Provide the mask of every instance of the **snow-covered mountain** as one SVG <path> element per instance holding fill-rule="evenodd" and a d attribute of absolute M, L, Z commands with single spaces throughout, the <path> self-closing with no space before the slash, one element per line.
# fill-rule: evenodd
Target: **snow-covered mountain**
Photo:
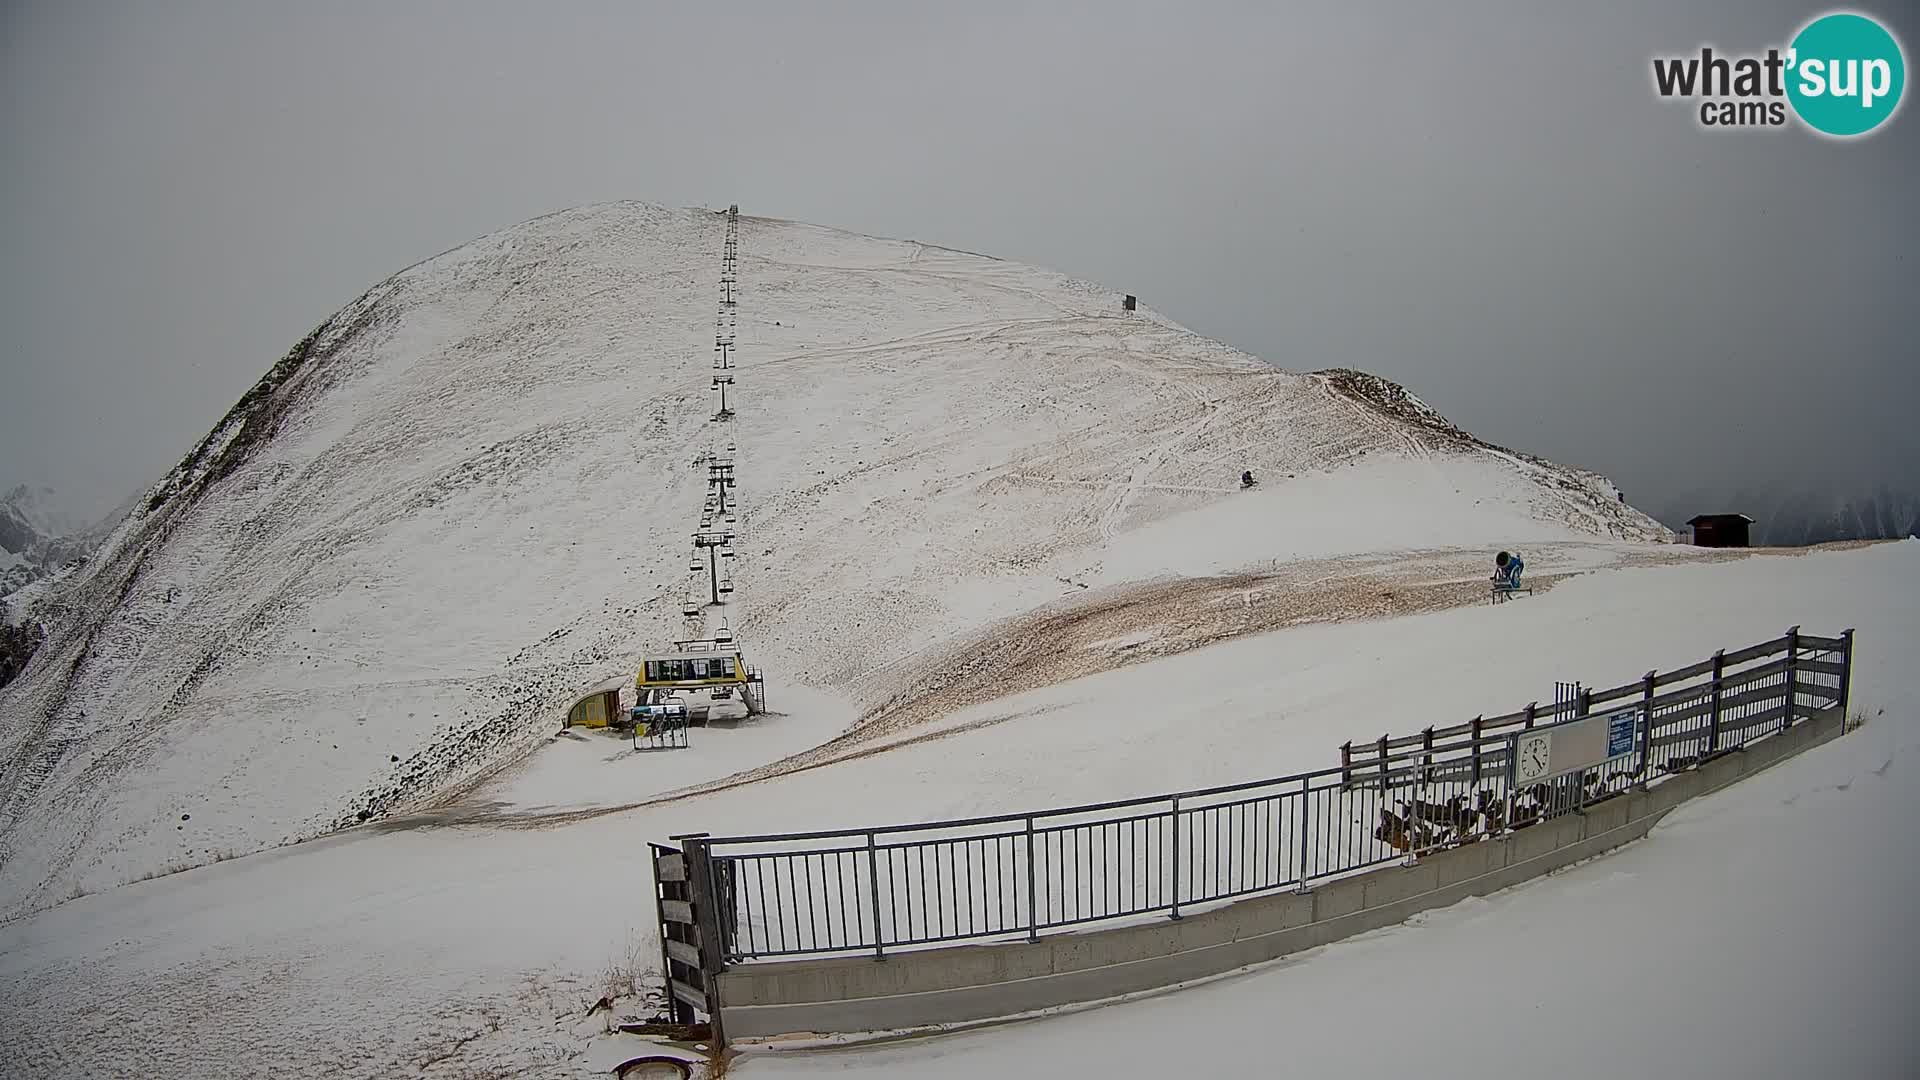
<path fill-rule="evenodd" d="M 92 525 L 79 525 L 74 517 L 57 508 L 54 489 L 20 485 L 0 499 L 0 599 L 38 582 L 44 582 L 74 568 L 99 546 L 132 510 L 138 500 L 128 499 Z M 27 601 L 16 597 L 15 606 Z"/>
<path fill-rule="evenodd" d="M 630 671 L 641 652 L 686 634 L 681 605 L 693 592 L 686 544 L 706 490 L 705 454 L 737 445 L 740 517 L 731 624 L 775 686 L 809 683 L 870 709 L 902 691 L 886 672 L 994 621 L 1166 575 L 1210 574 L 1280 557 L 1573 538 L 1671 539 L 1599 477 L 1478 442 L 1392 383 L 1352 371 L 1281 371 L 1146 311 L 1124 312 L 1120 294 L 1038 269 L 906 241 L 879 240 L 785 221 L 741 217 L 732 423 L 717 423 L 711 379 L 724 215 L 627 203 L 568 211 L 509 228 L 412 267 L 377 285 L 303 338 L 133 510 L 82 568 L 33 597 L 30 615 L 47 637 L 0 699 L 0 916 L 170 867 L 196 865 L 420 806 L 525 753 L 587 688 Z M 1145 529 L 1192 537 L 1191 547 L 1131 543 Z M 1216 511 L 1233 500 L 1246 511 L 1223 537 Z M 1261 480 L 1252 494 L 1235 490 L 1242 469 Z"/>
<path fill-rule="evenodd" d="M 88 538 L 64 515 L 51 505 L 52 489 L 20 485 L 0 497 L 0 598 L 32 582 L 57 572 L 85 554 L 97 537 Z"/>
<path fill-rule="evenodd" d="M 0 687 L 4 687 L 19 674 L 45 637 L 40 625 L 25 615 L 38 594 L 59 577 L 76 569 L 132 507 L 126 503 L 94 526 L 76 529 L 71 518 L 52 506 L 53 489 L 20 485 L 0 498 Z"/>

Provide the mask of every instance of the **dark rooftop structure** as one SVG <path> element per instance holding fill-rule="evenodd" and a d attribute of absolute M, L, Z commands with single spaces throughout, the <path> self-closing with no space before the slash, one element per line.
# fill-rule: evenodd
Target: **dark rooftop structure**
<path fill-rule="evenodd" d="M 1688 523 L 1692 530 L 1694 545 L 1708 547 L 1749 547 L 1749 529 L 1754 520 L 1742 514 L 1707 514 L 1694 517 Z"/>

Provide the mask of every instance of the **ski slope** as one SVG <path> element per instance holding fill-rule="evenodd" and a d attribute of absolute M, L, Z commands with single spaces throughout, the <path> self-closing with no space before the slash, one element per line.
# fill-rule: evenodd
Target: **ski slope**
<path fill-rule="evenodd" d="M 375 286 L 300 342 L 141 503 L 85 567 L 33 601 L 50 637 L 20 679 L 0 690 L 0 918 L 16 918 L 78 895 L 436 806 L 545 743 L 578 693 L 631 672 L 639 654 L 682 635 L 687 540 L 706 486 L 696 458 L 712 445 L 712 339 L 724 216 L 626 203 L 573 210 L 518 225 L 420 263 Z M 735 398 L 741 513 L 732 622 L 779 702 L 786 686 L 836 698 L 784 733 L 695 770 L 704 781 L 786 758 L 938 681 L 951 652 L 1003 621 L 1093 602 L 1146 582 L 1364 552 L 1606 541 L 1629 547 L 1668 536 L 1598 477 L 1478 443 L 1379 379 L 1281 371 L 1145 312 L 1123 313 L 1118 293 L 1035 268 L 923 245 L 747 216 L 741 219 Z M 1233 490 L 1243 468 L 1262 480 L 1252 493 Z M 645 783 L 623 801 L 683 785 Z"/>
<path fill-rule="evenodd" d="M 91 895 L 0 927 L 0 1036 L 12 1076 L 489 1076 L 594 1077 L 642 1048 L 638 1039 L 605 1036 L 586 1006 L 657 955 L 642 842 L 686 831 L 826 828 L 1126 797 L 1326 765 L 1342 738 L 1507 709 L 1570 677 L 1603 686 L 1804 623 L 1810 630 L 1858 629 L 1854 708 L 1868 720 L 1859 731 L 1676 812 L 1645 842 L 1565 873 L 1225 983 L 1059 1018 L 868 1050 L 807 1056 L 762 1047 L 734 1062 L 736 1076 L 886 1075 L 1271 1075 L 1278 1064 L 1346 1074 L 1476 1076 L 1508 1058 L 1582 1076 L 1631 1068 L 1692 1077 L 1853 1076 L 1901 1076 L 1915 1046 L 1906 1007 L 1920 990 L 1907 910 L 1920 868 L 1909 834 L 1920 789 L 1920 699 L 1904 676 L 1920 639 L 1920 540 L 1839 551 L 1588 570 L 1531 599 L 1360 622 L 1318 623 L 1244 637 L 1012 697 L 995 705 L 1001 722 L 694 798 L 540 827 L 369 828 Z M 659 756 L 628 762 L 635 787 L 655 782 Z M 630 994 L 617 1012 L 645 1014 Z"/>

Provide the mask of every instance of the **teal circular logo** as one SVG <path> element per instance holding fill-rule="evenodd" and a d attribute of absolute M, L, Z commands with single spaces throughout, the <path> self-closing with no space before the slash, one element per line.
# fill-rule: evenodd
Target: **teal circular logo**
<path fill-rule="evenodd" d="M 1867 133 L 1886 121 L 1898 107 L 1904 87 L 1904 59 L 1897 40 L 1874 19 L 1851 13 L 1833 13 L 1812 21 L 1790 42 L 1787 95 L 1797 115 L 1812 128 L 1830 136 L 1849 137 Z"/>

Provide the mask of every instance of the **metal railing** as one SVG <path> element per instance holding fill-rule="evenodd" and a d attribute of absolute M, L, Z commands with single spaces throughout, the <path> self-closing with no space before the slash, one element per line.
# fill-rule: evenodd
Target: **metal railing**
<path fill-rule="evenodd" d="M 1185 912 L 1252 894 L 1299 888 L 1445 847 L 1486 839 L 1600 802 L 1783 730 L 1818 709 L 1845 704 L 1853 638 L 1801 636 L 1796 628 L 1781 638 L 1607 691 L 1580 691 L 1561 708 L 1543 712 L 1532 706 L 1513 715 L 1371 744 L 1345 747 L 1341 767 L 1179 793 L 1015 814 L 868 828 L 726 837 L 678 837 L 708 868 L 722 964 L 758 958 L 895 950 L 955 941 L 1026 937 L 1089 923 Z M 1529 786 L 1510 782 L 1513 747 L 1523 731 L 1581 718 L 1612 702 L 1610 714 L 1632 713 L 1633 750 L 1595 767 Z"/>
<path fill-rule="evenodd" d="M 634 750 L 643 752 L 658 750 L 685 749 L 690 747 L 690 724 L 684 715 L 665 716 L 654 714 L 642 719 L 635 719 L 632 730 L 632 745 Z"/>

